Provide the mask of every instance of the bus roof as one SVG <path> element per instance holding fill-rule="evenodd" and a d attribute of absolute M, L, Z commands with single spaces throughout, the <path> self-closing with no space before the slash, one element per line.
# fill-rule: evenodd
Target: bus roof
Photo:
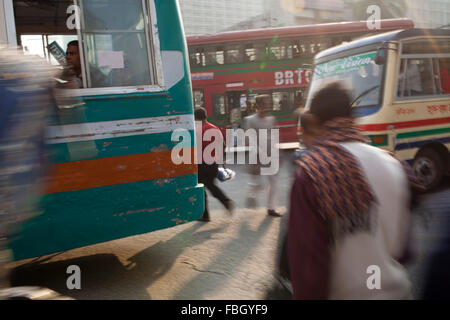
<path fill-rule="evenodd" d="M 186 37 L 188 45 L 195 45 L 243 41 L 254 40 L 269 39 L 275 37 L 282 38 L 286 38 L 298 36 L 316 36 L 326 34 L 338 34 L 367 31 L 367 21 L 354 21 L 352 22 L 344 22 L 309 25 L 286 27 L 271 28 L 224 32 L 215 34 L 211 34 L 191 36 Z M 406 29 L 413 28 L 414 24 L 411 19 L 404 18 L 400 19 L 390 19 L 380 20 L 382 30 Z"/>
<path fill-rule="evenodd" d="M 398 30 L 367 37 L 362 39 L 339 45 L 325 50 L 317 54 L 315 58 L 316 62 L 324 60 L 329 60 L 326 58 L 332 55 L 337 55 L 344 52 L 357 49 L 363 47 L 367 47 L 374 46 L 381 43 L 389 41 L 398 41 L 409 38 L 423 36 L 431 37 L 442 36 L 450 36 L 450 30 L 446 29 L 427 29 L 411 28 L 413 29 L 402 30 Z"/>

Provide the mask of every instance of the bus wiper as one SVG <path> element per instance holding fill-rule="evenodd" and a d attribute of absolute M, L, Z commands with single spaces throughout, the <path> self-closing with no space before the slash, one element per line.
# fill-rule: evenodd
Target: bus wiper
<path fill-rule="evenodd" d="M 353 101 L 351 104 L 352 108 L 356 102 L 364 96 L 371 92 L 381 86 L 379 85 L 375 85 L 377 86 L 374 86 L 364 91 L 355 99 Z"/>

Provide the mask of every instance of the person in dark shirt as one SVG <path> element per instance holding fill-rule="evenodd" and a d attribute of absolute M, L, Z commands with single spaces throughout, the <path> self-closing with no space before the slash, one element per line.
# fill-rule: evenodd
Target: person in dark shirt
<path fill-rule="evenodd" d="M 339 84 L 334 83 L 320 90 L 312 99 L 309 110 L 301 115 L 302 139 L 308 150 L 297 162 L 299 166 L 291 191 L 287 249 L 289 262 L 288 275 L 291 279 L 294 299 L 408 299 L 412 297 L 411 286 L 406 269 L 400 263 L 409 247 L 411 185 L 413 184 L 412 171 L 385 151 L 369 145 L 366 139 L 359 131 L 353 120 L 350 95 Z M 381 277 L 375 278 L 368 272 L 373 267 L 378 268 Z"/>

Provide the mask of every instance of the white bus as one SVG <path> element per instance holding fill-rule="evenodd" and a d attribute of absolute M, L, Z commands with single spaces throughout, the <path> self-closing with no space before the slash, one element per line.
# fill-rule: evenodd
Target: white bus
<path fill-rule="evenodd" d="M 353 106 L 357 122 L 365 134 L 370 138 L 373 145 L 389 150 L 402 160 L 406 160 L 411 163 L 416 174 L 422 183 L 430 190 L 439 185 L 444 175 L 449 173 L 450 121 L 450 30 L 438 29 L 408 29 L 381 34 L 331 48 L 316 55 L 314 63 L 314 70 L 306 105 L 307 109 L 314 94 L 327 83 L 338 81 L 345 83 L 351 90 L 354 99 Z"/>

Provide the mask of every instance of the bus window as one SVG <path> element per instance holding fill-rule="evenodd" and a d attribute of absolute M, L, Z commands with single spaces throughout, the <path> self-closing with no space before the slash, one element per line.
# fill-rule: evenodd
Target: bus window
<path fill-rule="evenodd" d="M 82 12 L 82 23 L 81 34 L 85 44 L 84 51 L 86 61 L 87 87 L 114 87 L 148 85 L 153 84 L 152 76 L 152 55 L 149 49 L 151 47 L 147 40 L 149 35 L 147 8 L 143 7 L 147 3 L 140 0 L 114 0 L 110 1 L 100 0 L 80 1 Z"/>
<path fill-rule="evenodd" d="M 55 42 L 57 43 L 65 50 L 70 42 L 77 40 L 77 36 L 75 35 L 47 35 L 46 38 L 46 45 L 50 45 Z M 59 63 L 55 58 L 54 56 L 50 54 L 50 62 L 55 65 L 59 64 Z"/>
<path fill-rule="evenodd" d="M 439 69 L 438 68 L 439 78 L 440 82 L 439 80 L 438 86 L 440 89 L 440 93 L 446 94 L 450 94 L 450 58 L 444 58 L 437 60 Z"/>
<path fill-rule="evenodd" d="M 256 50 L 253 46 L 252 44 L 247 44 L 245 48 L 244 55 L 245 62 L 253 62 L 257 60 L 257 55 Z"/>
<path fill-rule="evenodd" d="M 277 60 L 285 59 L 286 57 L 286 47 L 283 45 L 282 44 L 275 46 L 271 46 L 270 49 L 274 56 L 274 59 Z"/>
<path fill-rule="evenodd" d="M 299 108 L 303 108 L 304 106 L 306 94 L 306 89 L 302 88 L 300 89 L 296 89 L 294 93 L 294 104 L 293 108 L 295 109 Z"/>
<path fill-rule="evenodd" d="M 317 43 L 318 48 L 318 52 L 322 51 L 331 47 L 331 43 L 330 39 L 321 39 L 320 42 Z"/>
<path fill-rule="evenodd" d="M 212 97 L 213 111 L 214 115 L 224 115 L 226 114 L 225 101 L 225 96 L 222 94 L 218 94 L 220 95 L 213 95 Z"/>
<path fill-rule="evenodd" d="M 273 103 L 273 110 L 288 110 L 290 109 L 289 102 L 289 92 L 274 92 L 272 93 Z"/>
<path fill-rule="evenodd" d="M 287 45 L 287 50 L 286 48 L 287 53 L 286 54 L 288 59 L 297 58 L 301 57 L 303 53 L 301 46 L 297 41 L 292 41 L 288 44 Z"/>
<path fill-rule="evenodd" d="M 194 91 L 193 89 L 194 103 L 194 107 L 204 107 L 204 95 L 203 90 L 199 89 L 195 89 Z"/>
<path fill-rule="evenodd" d="M 311 57 L 309 50 L 309 48 L 308 43 L 301 43 L 299 46 L 299 53 L 301 57 Z"/>
<path fill-rule="evenodd" d="M 25 55 L 37 55 L 44 59 L 47 58 L 45 47 L 43 46 L 44 36 L 42 35 L 23 35 L 22 34 L 20 43 L 22 44 L 22 47 Z"/>
<path fill-rule="evenodd" d="M 203 52 L 204 58 L 202 66 L 213 66 L 219 64 L 217 58 L 217 51 L 215 47 L 210 47 L 203 50 Z"/>
<path fill-rule="evenodd" d="M 190 63 L 191 67 L 198 67 L 202 66 L 202 56 L 201 52 L 199 48 L 190 48 L 189 53 L 190 51 Z"/>
<path fill-rule="evenodd" d="M 231 45 L 226 48 L 226 53 L 225 57 L 226 63 L 231 63 L 229 64 L 238 63 L 242 63 L 242 59 L 241 48 L 239 45 Z"/>
<path fill-rule="evenodd" d="M 261 61 L 269 61 L 276 60 L 276 57 L 270 46 L 266 46 L 261 52 Z"/>
<path fill-rule="evenodd" d="M 225 60 L 224 52 L 224 48 L 222 47 L 218 47 L 216 51 L 216 60 L 217 64 L 222 65 L 224 64 Z"/>
<path fill-rule="evenodd" d="M 406 97 L 437 94 L 434 81 L 433 72 L 432 60 L 427 58 L 422 59 L 402 59 L 400 73 L 398 79 L 398 86 L 399 90 L 398 95 L 400 97 Z"/>
<path fill-rule="evenodd" d="M 256 98 L 257 94 L 255 93 L 250 93 L 252 94 L 248 94 L 247 103 L 248 101 L 248 109 L 247 113 L 248 115 L 252 114 L 256 112 L 255 108 L 256 104 Z"/>

